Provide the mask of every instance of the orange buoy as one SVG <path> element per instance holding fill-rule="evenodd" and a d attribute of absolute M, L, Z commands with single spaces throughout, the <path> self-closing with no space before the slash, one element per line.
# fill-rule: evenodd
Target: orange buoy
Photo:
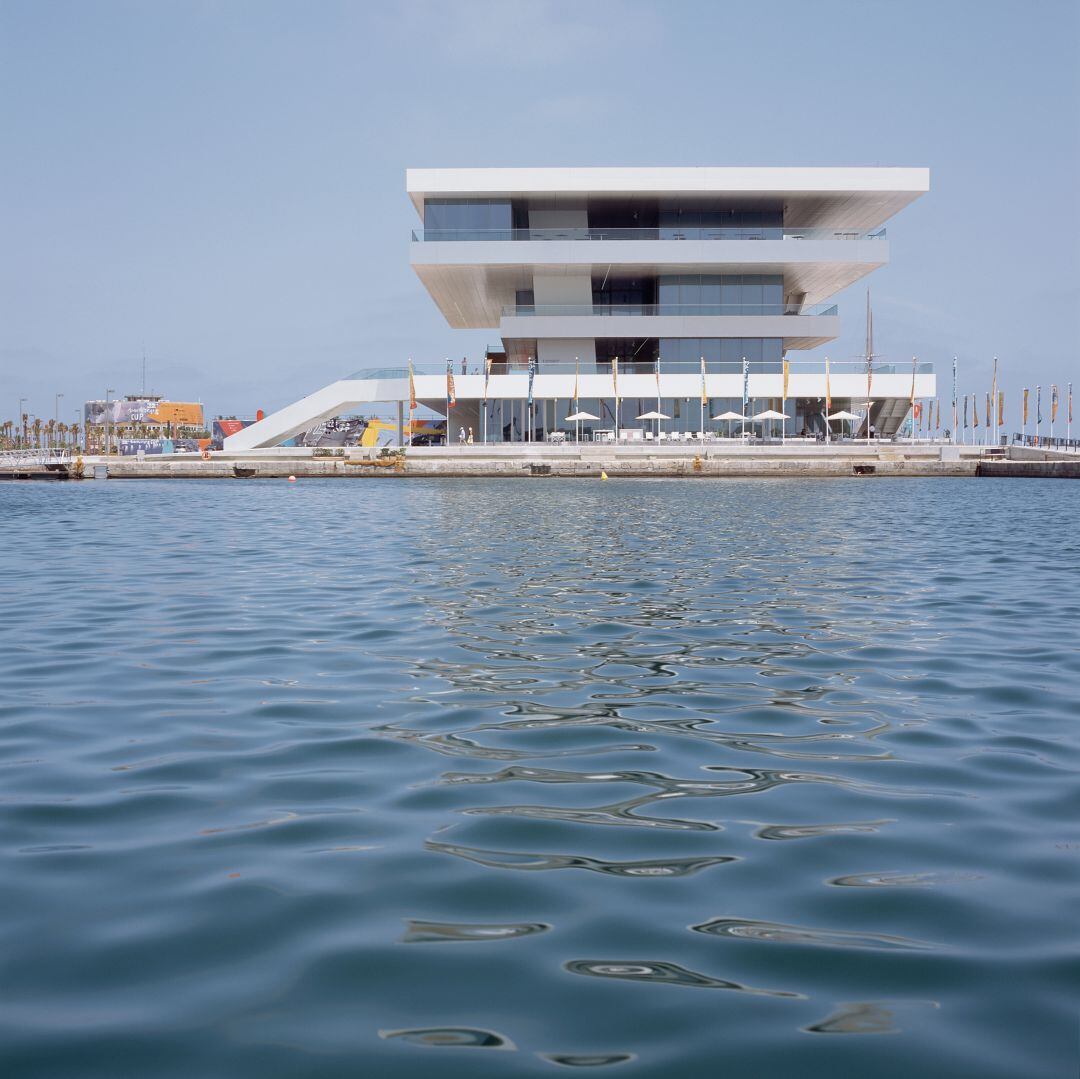
<path fill-rule="evenodd" d="M 296 479 L 295 475 L 290 475 L 288 478 L 288 482 L 292 483 L 296 483 Z"/>

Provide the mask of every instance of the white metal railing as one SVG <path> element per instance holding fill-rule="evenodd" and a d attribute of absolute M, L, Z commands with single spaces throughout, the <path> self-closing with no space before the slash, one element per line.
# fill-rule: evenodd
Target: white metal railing
<path fill-rule="evenodd" d="M 46 467 L 52 465 L 66 465 L 72 461 L 71 451 L 65 447 L 26 447 L 28 448 L 0 450 L 0 470 L 9 471 L 35 467 Z"/>

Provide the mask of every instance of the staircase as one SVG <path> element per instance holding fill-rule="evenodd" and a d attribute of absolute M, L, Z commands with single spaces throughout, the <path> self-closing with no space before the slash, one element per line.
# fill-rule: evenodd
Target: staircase
<path fill-rule="evenodd" d="M 910 401 L 905 398 L 888 398 L 880 401 L 873 402 L 870 413 L 870 422 L 873 424 L 877 438 L 889 438 L 894 437 L 910 410 Z M 868 436 L 865 419 L 856 433 L 855 437 L 864 439 Z"/>

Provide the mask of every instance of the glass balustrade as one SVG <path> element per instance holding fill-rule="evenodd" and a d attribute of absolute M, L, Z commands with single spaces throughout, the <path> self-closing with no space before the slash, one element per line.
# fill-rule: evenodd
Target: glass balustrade
<path fill-rule="evenodd" d="M 837 304 L 802 305 L 779 303 L 765 304 L 737 303 L 725 304 L 604 304 L 582 305 L 508 305 L 502 307 L 502 317 L 533 317 L 569 316 L 576 317 L 607 316 L 639 317 L 694 316 L 785 315 L 836 316 L 838 312 Z"/>
<path fill-rule="evenodd" d="M 754 241 L 759 240 L 795 241 L 802 240 L 877 240 L 886 238 L 885 227 L 874 231 L 851 229 L 816 228 L 791 228 L 776 226 L 746 227 L 706 227 L 596 228 L 583 227 L 463 229 L 423 228 L 411 231 L 413 242 L 536 241 L 728 240 Z"/>
<path fill-rule="evenodd" d="M 700 373 L 700 361 L 671 360 L 641 361 L 628 358 L 617 360 L 619 374 L 665 374 Z M 579 364 L 564 362 L 540 362 L 535 370 L 537 375 L 611 375 L 612 362 L 588 360 Z M 375 368 L 359 370 L 347 376 L 346 380 L 408 378 L 408 366 L 397 368 Z M 528 377 L 528 361 L 493 361 L 490 374 Z M 865 377 L 867 370 L 865 360 L 830 361 L 830 376 L 857 374 Z M 792 375 L 803 374 L 825 375 L 824 359 L 812 360 L 789 360 L 789 370 Z M 874 362 L 873 375 L 912 375 L 912 363 Z M 742 374 L 742 362 L 706 360 L 706 371 L 710 374 Z M 468 360 L 463 372 L 460 360 L 453 363 L 452 372 L 456 379 L 466 375 L 483 376 L 484 362 Z M 783 369 L 777 360 L 749 360 L 751 374 L 778 373 Z M 414 376 L 444 375 L 448 372 L 445 364 L 422 363 L 413 365 Z M 918 362 L 915 368 L 915 374 L 934 374 L 933 362 Z"/>

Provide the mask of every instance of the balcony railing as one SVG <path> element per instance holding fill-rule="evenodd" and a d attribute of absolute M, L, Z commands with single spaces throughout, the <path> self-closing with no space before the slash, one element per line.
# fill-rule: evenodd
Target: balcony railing
<path fill-rule="evenodd" d="M 700 360 L 635 359 L 629 358 L 617 360 L 619 374 L 661 374 L 700 373 Z M 571 362 L 540 362 L 535 372 L 540 375 L 556 374 L 611 375 L 612 360 L 588 360 L 578 364 Z M 358 371 L 348 375 L 347 379 L 374 379 L 407 378 L 409 371 L 407 366 L 392 368 L 375 368 Z M 509 359 L 493 361 L 490 374 L 495 375 L 509 374 L 527 376 L 528 360 Z M 866 364 L 864 360 L 830 361 L 830 376 L 857 374 L 866 377 Z M 792 374 L 825 374 L 824 360 L 789 360 L 789 369 Z M 873 375 L 912 375 L 912 365 L 910 361 L 898 363 L 874 362 Z M 742 374 L 742 361 L 707 360 L 705 366 L 708 374 Z M 781 362 L 774 360 L 751 360 L 748 367 L 751 374 L 778 374 L 782 372 Z M 483 361 L 467 360 L 464 371 L 459 360 L 452 363 L 452 372 L 455 378 L 465 375 L 484 375 Z M 414 363 L 412 372 L 417 375 L 446 375 L 446 363 Z M 933 362 L 919 362 L 916 366 L 916 374 L 933 374 Z"/>
<path fill-rule="evenodd" d="M 598 228 L 582 227 L 482 229 L 418 229 L 412 231 L 412 241 L 418 242 L 527 241 L 714 240 L 877 240 L 886 238 L 885 227 L 875 231 L 821 228 L 789 228 L 777 226 L 751 227 L 665 227 L 650 228 Z"/>
<path fill-rule="evenodd" d="M 555 316 L 575 316 L 579 317 L 600 316 L 658 317 L 669 316 L 744 316 L 784 315 L 837 316 L 837 304 L 804 305 L 779 303 L 765 304 L 732 303 L 726 304 L 662 304 L 531 305 L 509 305 L 502 308 L 502 317 Z"/>

